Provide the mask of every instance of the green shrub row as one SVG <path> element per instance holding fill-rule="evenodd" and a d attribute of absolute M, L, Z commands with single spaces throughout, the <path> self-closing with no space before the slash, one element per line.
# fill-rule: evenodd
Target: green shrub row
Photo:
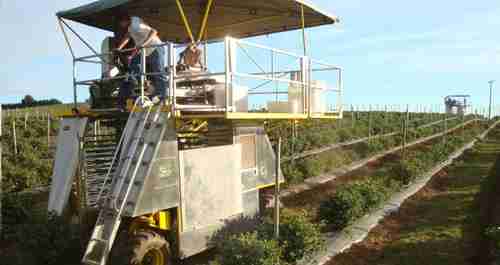
<path fill-rule="evenodd" d="M 301 183 L 307 178 L 329 173 L 345 165 L 368 157 L 375 154 L 401 145 L 403 137 L 400 133 L 390 137 L 375 138 L 369 141 L 358 143 L 351 146 L 324 152 L 320 154 L 292 161 L 282 162 L 282 168 L 287 184 L 294 184 Z M 433 126 L 412 131 L 407 132 L 407 142 L 416 140 L 415 135 L 419 138 L 426 137 L 440 132 L 444 129 L 441 123 Z M 456 119 L 448 122 L 448 128 L 454 127 L 461 123 L 462 119 Z M 477 132 L 476 127 L 467 129 Z"/>
<path fill-rule="evenodd" d="M 344 228 L 371 210 L 375 208 L 385 201 L 395 188 L 395 184 L 390 182 L 386 179 L 380 179 L 376 180 L 368 180 L 351 183 L 340 187 L 335 194 L 322 202 L 318 210 L 318 214 L 323 222 L 330 226 L 335 230 L 339 230 Z"/>
<path fill-rule="evenodd" d="M 266 121 L 266 131 L 272 141 L 281 136 L 283 140 L 282 151 L 283 158 L 309 150 L 336 143 L 366 137 L 370 134 L 369 129 L 371 127 L 371 135 L 387 133 L 401 130 L 402 126 L 402 120 L 406 118 L 406 113 L 396 112 L 382 112 L 378 111 L 368 112 L 353 112 L 345 111 L 343 120 L 310 120 L 300 121 L 297 126 L 297 133 L 295 137 L 291 137 L 293 122 L 287 121 Z M 443 114 L 415 113 L 411 113 L 410 118 L 411 122 L 407 125 L 409 129 L 415 128 L 424 124 L 443 119 Z M 456 119 L 449 122 L 449 127 L 458 124 L 462 120 Z M 434 130 L 428 128 L 424 129 L 422 128 L 415 131 L 428 130 Z M 472 115 L 467 115 L 466 119 L 472 118 Z"/>
<path fill-rule="evenodd" d="M 485 229 L 484 233 L 488 240 L 492 243 L 491 246 L 491 254 L 498 264 L 500 261 L 500 224 L 498 225 L 492 225 Z"/>
<path fill-rule="evenodd" d="M 398 160 L 386 170 L 382 170 L 378 172 L 379 176 L 371 179 L 345 184 L 339 187 L 334 194 L 323 201 L 318 209 L 318 215 L 322 222 L 328 225 L 334 230 L 341 230 L 372 210 L 388 199 L 389 196 L 402 187 L 411 183 L 428 170 L 435 165 L 445 160 L 448 155 L 468 142 L 478 135 L 483 125 L 469 128 L 463 131 L 462 138 L 455 134 L 454 137 L 447 136 L 447 140 L 440 139 L 431 144 L 420 146 L 416 149 L 407 151 L 404 160 Z"/>
<path fill-rule="evenodd" d="M 280 264 L 296 264 L 298 261 L 310 259 L 316 251 L 321 250 L 325 245 L 319 226 L 311 222 L 305 212 L 292 212 L 288 210 L 284 210 L 281 214 L 280 225 L 280 235 L 277 241 L 274 236 L 274 226 L 270 218 L 266 218 L 258 227 L 256 231 L 238 234 L 227 233 L 226 236 L 217 238 L 217 242 L 214 242 L 218 253 L 215 264 L 226 265 L 273 265 L 280 261 Z"/>
<path fill-rule="evenodd" d="M 500 156 L 497 156 L 494 166 L 490 170 L 488 176 L 483 179 L 481 183 L 479 197 L 479 213 L 473 217 L 478 224 L 481 232 L 479 236 L 481 241 L 485 242 L 484 247 L 489 248 L 486 252 L 488 256 L 483 258 L 486 260 L 494 260 L 496 261 L 490 264 L 500 264 L 500 214 L 498 211 L 498 202 L 500 198 L 500 194 L 498 194 L 498 190 L 500 190 Z"/>
<path fill-rule="evenodd" d="M 49 185 L 52 168 L 52 162 L 47 139 L 47 121 L 30 119 L 27 128 L 24 127 L 24 119 L 16 119 L 16 140 L 18 153 L 15 154 L 13 127 L 13 118 L 8 118 L 3 120 L 2 155 L 2 172 L 3 176 L 2 183 L 2 191 L 6 193 L 15 192 L 19 192 L 36 187 Z M 55 121 L 51 123 L 51 135 L 57 135 L 58 123 Z"/>
<path fill-rule="evenodd" d="M 343 148 L 324 152 L 320 154 L 292 161 L 288 161 L 282 164 L 282 170 L 286 179 L 286 184 L 295 184 L 303 182 L 307 178 L 329 173 L 337 169 L 342 166 L 347 165 L 353 162 L 369 157 L 369 156 L 396 146 L 398 144 L 393 137 L 386 137 L 384 138 L 378 138 L 368 142 L 363 142 L 353 145 L 348 148 Z"/>
<path fill-rule="evenodd" d="M 247 233 L 232 235 L 226 238 L 222 243 L 218 245 L 218 253 L 220 253 L 217 259 L 217 264 L 226 265 L 273 265 L 278 263 L 281 253 L 277 240 L 263 238 L 256 232 L 247 232 Z"/>
<path fill-rule="evenodd" d="M 378 207 L 392 194 L 403 186 L 413 182 L 416 178 L 436 164 L 446 159 L 449 154 L 474 138 L 486 127 L 483 123 L 466 129 L 462 136 L 447 137 L 447 141 L 438 140 L 431 145 L 422 146 L 417 150 L 410 150 L 406 155 L 406 159 L 395 163 L 380 177 L 374 177 L 373 179 L 346 184 L 338 188 L 335 194 L 321 203 L 318 209 L 318 215 L 322 222 L 335 230 L 342 229 L 372 210 Z M 281 236 L 279 241 L 275 241 L 272 236 L 272 224 L 268 221 L 261 225 L 257 232 L 229 236 L 229 240 L 221 240 L 218 246 L 219 252 L 216 264 L 224 265 L 247 264 L 259 265 L 273 264 L 279 255 L 282 264 L 295 264 L 298 260 L 310 258 L 319 249 L 325 246 L 318 226 L 309 222 L 305 214 L 294 214 L 286 213 L 280 226 Z M 285 164 L 283 168 L 286 175 L 294 172 L 303 176 L 307 174 L 319 174 L 329 168 L 323 165 L 344 164 L 346 158 L 334 152 L 327 152 L 313 159 L 304 159 L 303 162 L 295 165 Z M 382 139 L 363 144 L 366 149 L 372 145 L 374 153 L 387 147 Z"/>
<path fill-rule="evenodd" d="M 53 216 L 39 216 L 27 215 L 25 221 L 19 224 L 14 234 L 10 234 L 10 243 L 9 247 L 0 251 L 0 258 L 2 264 L 17 265 L 37 264 L 44 265 L 57 265 L 62 264 L 75 265 L 80 264 L 80 259 L 82 255 L 80 244 L 79 230 L 77 226 L 68 224 L 67 220 L 63 220 L 62 218 Z"/>

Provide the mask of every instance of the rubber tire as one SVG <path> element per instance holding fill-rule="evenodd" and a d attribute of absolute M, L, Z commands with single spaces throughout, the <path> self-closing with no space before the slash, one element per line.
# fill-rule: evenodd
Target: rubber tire
<path fill-rule="evenodd" d="M 141 263 L 145 255 L 152 249 L 156 249 L 162 252 L 166 263 L 161 265 L 172 265 L 172 258 L 168 241 L 163 236 L 152 230 L 138 230 L 134 234 L 130 235 L 124 231 L 117 237 L 118 242 L 115 243 L 110 258 L 111 258 L 110 263 L 113 265 L 137 265 Z"/>

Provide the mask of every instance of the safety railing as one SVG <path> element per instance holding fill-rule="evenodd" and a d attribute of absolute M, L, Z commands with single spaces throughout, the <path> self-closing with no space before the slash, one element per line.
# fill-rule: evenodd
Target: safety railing
<path fill-rule="evenodd" d="M 155 76 L 164 75 L 170 80 L 171 71 L 167 71 L 175 65 L 173 58 L 173 53 L 174 47 L 172 43 L 164 43 L 162 44 L 149 46 L 140 48 L 137 55 L 140 59 L 139 68 L 139 73 L 123 72 L 119 72 L 115 57 L 116 53 L 110 52 L 75 58 L 73 61 L 73 83 L 74 101 L 78 103 L 78 87 L 83 86 L 89 87 L 100 86 L 96 89 L 109 90 L 109 94 L 117 94 L 124 81 L 132 82 L 138 85 L 131 88 L 139 91 L 136 98 L 140 98 L 144 105 L 147 86 L 147 79 Z M 146 53 L 146 49 L 159 48 L 165 49 L 165 58 L 160 58 L 166 61 L 166 67 L 165 71 L 155 72 L 147 71 Z M 107 71 L 102 70 L 100 77 L 91 79 L 78 80 L 78 68 L 81 63 L 100 64 Z M 165 95 L 171 95 L 173 89 L 170 83 L 167 81 Z M 123 53 L 136 51 L 134 49 L 126 49 L 119 52 Z M 115 74 L 111 73 L 115 70 Z"/>
<path fill-rule="evenodd" d="M 207 64 L 207 50 L 205 45 L 204 59 L 205 67 L 196 71 L 179 70 L 177 58 L 186 45 L 167 43 L 140 49 L 140 74 L 121 73 L 113 75 L 103 72 L 101 78 L 79 80 L 77 70 L 79 64 L 86 63 L 108 65 L 113 65 L 113 53 L 105 53 L 77 58 L 73 60 L 74 72 L 73 78 L 75 99 L 77 103 L 77 91 L 80 86 L 99 86 L 105 83 L 111 86 L 116 96 L 120 87 L 125 80 L 135 80 L 137 97 L 144 98 L 148 86 L 148 79 L 158 75 L 166 75 L 165 102 L 181 113 L 217 113 L 230 119 L 315 118 L 342 118 L 342 68 L 285 51 L 268 47 L 243 40 L 227 37 L 219 48 L 223 47 L 223 53 L 219 50 L 213 53 L 220 55 L 210 59 L 210 64 Z M 152 72 L 148 69 L 145 48 L 165 47 L 165 72 Z M 213 72 L 209 69 L 223 68 Z"/>
<path fill-rule="evenodd" d="M 227 37 L 225 41 L 226 72 L 228 101 L 226 105 L 227 117 L 242 118 L 266 117 L 301 118 L 312 117 L 316 118 L 341 117 L 342 113 L 341 102 L 342 83 L 341 68 L 314 60 L 285 51 L 268 47 L 242 40 Z M 247 109 L 241 108 L 240 100 L 243 93 L 247 98 L 248 104 Z M 333 81 L 336 87 L 328 86 Z"/>
<path fill-rule="evenodd" d="M 309 97 L 309 115 L 313 118 L 341 118 L 343 113 L 342 94 L 343 88 L 342 69 L 339 67 L 313 59 L 309 59 Z"/>
<path fill-rule="evenodd" d="M 306 86 L 305 63 L 303 57 L 284 51 L 232 38 L 226 38 L 225 45 L 226 53 L 226 77 L 227 81 L 226 92 L 227 96 L 227 117 L 255 117 L 272 115 L 276 117 L 307 117 L 306 101 L 307 93 Z M 248 102 L 245 107 L 244 102 Z"/>

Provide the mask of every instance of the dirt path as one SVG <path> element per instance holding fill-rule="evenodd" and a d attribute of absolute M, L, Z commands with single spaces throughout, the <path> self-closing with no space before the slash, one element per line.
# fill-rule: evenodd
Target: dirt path
<path fill-rule="evenodd" d="M 364 241 L 355 245 L 344 253 L 338 255 L 326 264 L 331 265 L 364 265 L 368 264 L 387 265 L 424 265 L 428 264 L 437 265 L 441 264 L 448 265 L 475 264 L 474 257 L 478 244 L 474 244 L 473 235 L 477 233 L 477 228 L 472 218 L 478 209 L 475 203 L 476 196 L 479 191 L 481 179 L 488 174 L 496 158 L 500 153 L 500 128 L 493 130 L 485 141 L 479 143 L 451 166 L 437 174 L 427 186 L 406 201 L 398 211 L 385 218 L 369 235 Z"/>

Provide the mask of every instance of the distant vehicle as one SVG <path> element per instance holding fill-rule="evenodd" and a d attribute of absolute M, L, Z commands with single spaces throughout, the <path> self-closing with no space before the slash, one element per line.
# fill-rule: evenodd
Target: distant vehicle
<path fill-rule="evenodd" d="M 470 95 L 449 95 L 444 98 L 444 101 L 447 115 L 448 114 L 454 114 L 463 115 L 467 113 L 468 109 L 471 105 L 470 104 Z"/>

